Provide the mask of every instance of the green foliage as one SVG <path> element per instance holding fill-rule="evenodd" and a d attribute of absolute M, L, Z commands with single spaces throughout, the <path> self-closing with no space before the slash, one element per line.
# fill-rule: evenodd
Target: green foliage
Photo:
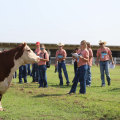
<path fill-rule="evenodd" d="M 3 97 L 2 102 L 3 108 L 4 106 L 5 111 L 0 112 L 0 119 L 7 120 L 119 120 L 120 118 L 120 77 L 119 79 L 120 73 L 120 66 L 118 66 L 114 69 L 109 71 L 111 72 L 110 73 L 112 81 L 111 86 L 107 86 L 107 81 L 105 87 L 100 87 L 101 85 L 99 67 L 93 66 L 92 69 L 92 85 L 91 87 L 87 87 L 87 93 L 84 95 L 79 94 L 79 85 L 78 85 L 76 94 L 72 95 L 68 95 L 65 93 L 68 93 L 70 89 L 72 84 L 72 80 L 74 76 L 73 67 L 72 65 L 67 65 L 67 67 L 69 78 L 71 83 L 70 86 L 66 86 L 66 81 L 64 77 L 64 86 L 60 88 L 59 83 L 58 74 L 54 72 L 54 66 L 50 66 L 52 67 L 47 70 L 48 85 L 50 86 L 47 88 L 38 88 L 38 84 L 36 83 L 32 83 L 31 84 L 32 78 L 28 76 L 28 79 L 29 83 L 27 84 L 18 84 L 18 78 L 13 80 L 12 83 L 11 87 L 9 89 Z"/>

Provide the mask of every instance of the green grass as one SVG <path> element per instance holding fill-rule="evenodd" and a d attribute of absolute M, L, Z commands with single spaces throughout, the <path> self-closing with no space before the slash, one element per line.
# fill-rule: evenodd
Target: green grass
<path fill-rule="evenodd" d="M 31 83 L 32 79 L 32 78 L 28 77 L 29 84 L 18 84 L 18 79 L 14 79 L 12 82 L 12 86 L 11 86 L 3 97 L 2 102 L 3 108 L 4 106 L 5 111 L 0 112 L 0 119 L 7 120 L 120 120 L 120 77 L 119 79 L 120 73 L 120 66 L 118 66 L 114 69 L 110 71 L 112 82 L 111 86 L 107 86 L 107 83 L 105 87 L 100 87 L 101 83 L 100 76 L 99 67 L 93 66 L 92 69 L 92 85 L 91 87 L 87 87 L 87 92 L 85 95 L 81 95 L 80 96 L 79 91 L 80 88 L 78 84 L 76 95 L 69 95 L 65 94 L 68 93 L 71 87 L 73 76 L 74 78 L 73 66 L 71 65 L 67 65 L 67 68 L 69 76 L 70 82 L 71 82 L 70 86 L 66 86 L 66 82 L 64 77 L 64 84 L 63 88 L 58 86 L 59 83 L 58 74 L 54 72 L 54 66 L 50 66 L 52 67 L 47 70 L 48 83 L 49 87 L 47 88 L 38 88 L 38 84 L 36 83 Z"/>

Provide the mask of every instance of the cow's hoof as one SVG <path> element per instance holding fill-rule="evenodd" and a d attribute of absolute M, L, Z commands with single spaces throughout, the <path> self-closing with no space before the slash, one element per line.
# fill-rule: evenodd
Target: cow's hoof
<path fill-rule="evenodd" d="M 0 108 L 0 111 L 4 111 L 4 109 L 2 108 Z"/>

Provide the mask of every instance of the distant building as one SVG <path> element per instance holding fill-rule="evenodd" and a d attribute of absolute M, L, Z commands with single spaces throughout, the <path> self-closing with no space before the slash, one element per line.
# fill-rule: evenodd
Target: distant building
<path fill-rule="evenodd" d="M 6 43 L 0 42 L 0 51 L 3 51 L 3 49 L 7 50 L 15 47 L 21 43 Z M 64 48 L 67 52 L 67 56 L 70 57 L 71 57 L 71 54 L 73 50 L 77 47 L 79 47 L 79 45 L 65 44 Z M 55 44 L 45 44 L 47 50 L 48 49 L 49 49 L 51 53 L 51 57 L 54 57 L 57 49 L 58 49 L 57 45 Z M 112 46 L 112 45 L 108 47 L 111 49 L 113 56 L 114 57 L 120 57 L 120 46 Z M 96 53 L 99 46 L 97 45 L 93 45 L 90 47 L 92 47 L 94 55 L 94 57 L 96 57 Z M 34 50 L 35 48 L 35 42 L 34 44 L 32 43 L 27 43 L 30 47 L 30 48 Z"/>

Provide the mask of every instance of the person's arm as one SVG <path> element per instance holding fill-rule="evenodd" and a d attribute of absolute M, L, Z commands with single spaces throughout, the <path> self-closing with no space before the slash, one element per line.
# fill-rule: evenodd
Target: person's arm
<path fill-rule="evenodd" d="M 78 56 L 79 58 L 86 62 L 90 61 L 89 60 L 89 52 L 85 52 L 85 54 L 83 55 Z"/>
<path fill-rule="evenodd" d="M 57 53 L 56 51 L 55 60 L 55 66 L 57 66 L 58 59 L 57 58 Z"/>
<path fill-rule="evenodd" d="M 48 59 L 40 58 L 41 61 L 50 61 Z"/>
<path fill-rule="evenodd" d="M 63 60 L 65 60 L 67 55 L 66 50 L 62 59 Z"/>
<path fill-rule="evenodd" d="M 44 58 L 40 59 L 42 61 L 47 61 L 45 62 L 49 61 L 49 56 L 47 52 L 45 53 L 44 54 Z"/>
<path fill-rule="evenodd" d="M 108 48 L 108 53 L 109 57 L 112 62 L 113 65 L 114 63 L 111 50 Z"/>
<path fill-rule="evenodd" d="M 97 57 L 95 63 L 97 66 L 98 66 L 100 58 L 100 56 L 97 50 Z"/>
<path fill-rule="evenodd" d="M 82 56 L 79 56 L 79 58 L 87 62 L 88 62 L 89 58 L 88 57 L 86 58 Z"/>
<path fill-rule="evenodd" d="M 95 63 L 98 67 L 99 64 L 99 61 L 100 57 L 98 55 L 95 62 Z"/>
<path fill-rule="evenodd" d="M 91 48 L 89 54 L 89 59 L 93 58 L 93 52 Z"/>
<path fill-rule="evenodd" d="M 73 56 L 72 57 L 73 60 L 77 60 L 77 58 Z"/>
<path fill-rule="evenodd" d="M 113 58 L 111 53 L 109 56 L 111 61 L 112 61 L 112 64 L 114 64 Z"/>

